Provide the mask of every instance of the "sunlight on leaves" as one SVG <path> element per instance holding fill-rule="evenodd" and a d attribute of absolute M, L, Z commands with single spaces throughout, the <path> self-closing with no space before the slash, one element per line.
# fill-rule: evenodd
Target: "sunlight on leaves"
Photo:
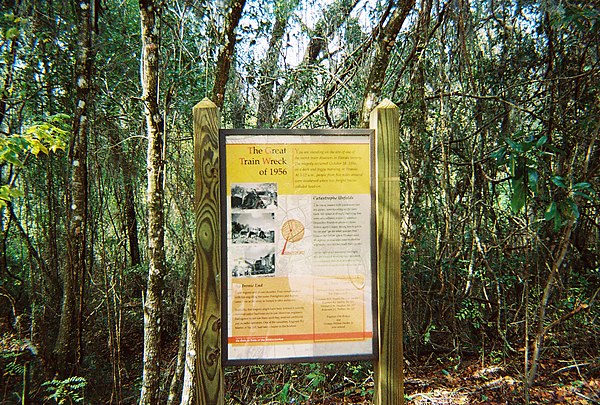
<path fill-rule="evenodd" d="M 43 122 L 28 126 L 22 135 L 0 135 L 0 164 L 9 164 L 20 168 L 24 167 L 28 155 L 32 155 L 38 157 L 40 153 L 46 155 L 66 150 L 68 138 L 70 131 L 69 123 L 70 117 L 65 114 L 57 114 L 46 118 L 48 119 Z M 13 186 L 5 184 L 0 187 L 0 207 L 6 206 L 13 198 L 22 197 L 24 193 Z"/>

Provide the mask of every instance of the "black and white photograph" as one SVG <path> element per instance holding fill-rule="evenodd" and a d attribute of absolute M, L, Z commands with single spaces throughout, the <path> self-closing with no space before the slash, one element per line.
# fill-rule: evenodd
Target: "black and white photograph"
<path fill-rule="evenodd" d="M 243 184 L 233 184 L 231 188 L 231 206 L 232 210 L 270 209 L 277 207 L 277 183 L 245 183 Z"/>
<path fill-rule="evenodd" d="M 275 239 L 274 213 L 268 212 L 247 212 L 243 213 L 232 213 L 232 244 L 253 244 L 274 243 Z"/>
<path fill-rule="evenodd" d="M 275 272 L 275 255 L 273 246 L 257 246 L 244 249 L 235 259 L 232 269 L 232 277 L 244 277 L 267 276 L 272 276 Z"/>

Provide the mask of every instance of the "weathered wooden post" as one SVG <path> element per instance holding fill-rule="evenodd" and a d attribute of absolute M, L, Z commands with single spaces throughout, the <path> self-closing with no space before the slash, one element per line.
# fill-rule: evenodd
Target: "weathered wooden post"
<path fill-rule="evenodd" d="M 217 106 L 206 98 L 193 107 L 194 143 L 194 159 L 195 189 L 194 208 L 196 224 L 195 231 L 196 250 L 195 261 L 197 297 L 196 314 L 196 353 L 195 404 L 224 405 L 224 379 L 220 351 L 220 328 L 221 330 L 219 271 L 221 261 L 220 196 L 219 151 L 219 134 L 220 118 Z"/>
<path fill-rule="evenodd" d="M 399 172 L 399 114 L 397 106 L 387 99 L 381 102 L 372 112 L 370 118 L 370 126 L 376 133 L 377 177 L 377 235 L 378 257 L 377 261 L 379 332 L 379 360 L 374 363 L 375 377 L 375 386 L 374 403 L 381 405 L 404 404 L 403 369 L 403 333 L 401 277 L 400 258 L 401 254 L 400 237 L 401 222 Z"/>

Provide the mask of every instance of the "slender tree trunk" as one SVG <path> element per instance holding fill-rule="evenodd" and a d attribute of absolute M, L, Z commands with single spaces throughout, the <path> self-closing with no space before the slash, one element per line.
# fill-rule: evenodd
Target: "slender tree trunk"
<path fill-rule="evenodd" d="M 185 314 L 186 330 L 186 347 L 184 365 L 184 374 L 180 405 L 191 405 L 194 401 L 194 387 L 193 385 L 196 372 L 196 351 L 197 325 L 196 321 L 197 317 L 196 313 L 197 303 L 196 274 L 195 266 L 192 266 L 188 288 L 186 301 L 187 311 Z"/>
<path fill-rule="evenodd" d="M 186 345 L 187 325 L 185 313 L 187 311 L 187 298 L 184 311 L 184 315 L 181 323 L 179 340 L 178 351 L 175 365 L 169 388 L 167 403 L 167 405 L 174 405 L 179 403 L 182 389 L 185 364 L 185 353 Z"/>
<path fill-rule="evenodd" d="M 124 209 L 123 215 L 124 229 L 128 242 L 128 254 L 131 266 L 138 266 L 141 262 L 141 257 L 139 245 L 137 215 L 135 205 L 135 192 L 133 174 L 133 163 L 132 165 L 133 156 L 127 156 L 126 150 L 123 144 L 117 135 L 119 129 L 115 126 L 109 133 L 110 140 L 115 151 L 113 156 L 115 165 L 121 172 L 123 181 L 124 203 L 123 201 Z"/>
<path fill-rule="evenodd" d="M 3 90 L 0 95 L 0 128 L 2 128 L 7 111 L 9 107 L 9 101 L 11 97 L 13 88 L 13 79 L 17 61 L 17 57 L 18 43 L 17 38 L 10 40 L 9 53 L 7 58 L 10 62 L 4 77 L 4 81 L 2 85 Z"/>
<path fill-rule="evenodd" d="M 54 157 L 48 156 L 46 169 L 47 183 L 47 201 L 48 213 L 46 227 L 47 225 L 47 259 L 48 267 L 51 273 L 53 290 L 56 292 L 60 291 L 60 285 L 59 281 L 60 277 L 58 273 L 59 265 L 58 231 L 59 217 L 57 214 L 59 207 L 58 199 L 55 192 L 55 188 L 54 177 L 55 177 L 53 165 Z M 54 297 L 59 296 L 56 293 Z"/>
<path fill-rule="evenodd" d="M 93 58 L 92 41 L 93 37 L 91 7 L 90 0 L 81 0 L 77 7 L 77 16 L 79 21 L 78 44 L 78 51 L 75 64 L 76 80 L 76 106 L 73 122 L 73 133 L 69 153 L 69 160 L 71 164 L 71 176 L 67 191 L 67 264 L 63 274 L 63 294 L 58 335 L 54 350 L 57 370 L 60 376 L 69 376 L 75 372 L 81 360 L 81 341 L 83 294 L 86 270 L 86 249 L 88 189 L 87 168 L 87 154 L 89 125 L 88 116 L 90 110 Z"/>
<path fill-rule="evenodd" d="M 527 380 L 527 386 L 531 387 L 535 381 L 540 358 L 543 347 L 543 341 L 548 329 L 545 325 L 546 319 L 546 312 L 549 300 L 552 293 L 554 283 L 559 274 L 559 270 L 563 263 L 571 243 L 571 237 L 574 225 L 574 221 L 570 220 L 565 227 L 563 231 L 562 236 L 555 253 L 542 296 L 538 309 L 537 330 L 533 344 L 533 352 L 530 366 L 528 371 Z"/>
<path fill-rule="evenodd" d="M 6 244 L 8 236 L 9 224 L 9 220 L 5 220 L 4 215 L 4 210 L 3 208 L 0 216 L 0 274 L 4 277 L 5 273 L 7 276 L 9 273 L 7 258 L 6 251 L 7 253 Z"/>
<path fill-rule="evenodd" d="M 55 166 L 56 156 L 49 155 L 46 162 L 47 194 L 46 200 L 48 212 L 47 221 L 47 256 L 48 268 L 51 272 L 53 291 L 60 291 L 59 263 L 60 259 L 59 248 L 59 226 L 61 217 L 59 199 L 57 195 L 55 181 L 60 172 L 55 170 Z M 46 73 L 45 82 L 47 83 L 46 90 L 46 99 L 45 114 L 54 115 L 57 111 L 57 101 L 53 91 L 55 87 L 52 63 L 49 58 L 45 58 L 44 63 L 44 70 Z M 34 10 L 36 16 L 49 15 L 54 15 L 55 11 L 50 1 L 47 9 Z M 39 44 L 44 55 L 57 50 L 52 46 L 45 41 L 40 41 Z M 50 27 L 50 31 L 54 36 L 58 35 L 54 21 Z M 36 23 L 41 26 L 42 23 L 37 16 Z M 59 294 L 51 294 L 53 298 Z"/>
<path fill-rule="evenodd" d="M 176 363 L 175 369 L 169 389 L 169 395 L 167 405 L 174 405 L 178 403 L 184 405 L 182 398 L 182 394 L 186 369 L 186 359 L 188 352 L 187 348 L 188 344 L 188 329 L 194 326 L 190 324 L 189 320 L 194 318 L 195 315 L 191 309 L 193 304 L 195 308 L 195 272 L 191 271 L 189 276 L 185 303 L 182 317 L 180 333 L 180 339 Z"/>
<path fill-rule="evenodd" d="M 159 400 L 159 392 L 161 372 L 161 337 L 162 293 L 166 269 L 164 245 L 164 191 L 163 186 L 164 170 L 163 139 L 164 131 L 162 117 L 158 105 L 159 30 L 156 19 L 161 13 L 153 0 L 140 0 L 142 44 L 143 48 L 141 66 L 144 112 L 148 142 L 147 157 L 148 180 L 147 185 L 148 257 L 149 263 L 147 287 L 144 299 L 144 342 L 142 386 L 139 404 L 157 404 Z"/>
<path fill-rule="evenodd" d="M 141 257 L 139 245 L 138 232 L 137 216 L 135 208 L 135 196 L 131 171 L 132 170 L 129 163 L 124 162 L 123 169 L 123 173 L 125 200 L 125 210 L 127 233 L 129 246 L 130 266 L 136 266 L 141 264 Z"/>
<path fill-rule="evenodd" d="M 225 33 L 223 39 L 224 45 L 217 59 L 217 68 L 215 76 L 215 81 L 212 93 L 212 100 L 220 109 L 223 105 L 226 86 L 229 76 L 230 69 L 234 53 L 236 41 L 236 31 L 246 0 L 232 0 L 231 9 L 226 19 Z"/>
<path fill-rule="evenodd" d="M 272 30 L 266 57 L 263 61 L 261 66 L 258 86 L 259 96 L 257 115 L 257 126 L 260 128 L 267 128 L 272 126 L 273 122 L 273 116 L 276 108 L 273 91 L 275 87 L 277 66 L 282 46 L 282 43 L 291 9 L 290 5 L 284 5 L 285 9 L 275 13 L 276 17 Z"/>
<path fill-rule="evenodd" d="M 374 60 L 371 67 L 365 90 L 361 115 L 361 127 L 368 127 L 369 123 L 370 112 L 376 105 L 380 98 L 391 54 L 398 34 L 408 14 L 414 5 L 416 0 L 402 0 L 395 8 L 391 17 L 383 30 L 379 39 L 376 44 L 376 48 Z"/>

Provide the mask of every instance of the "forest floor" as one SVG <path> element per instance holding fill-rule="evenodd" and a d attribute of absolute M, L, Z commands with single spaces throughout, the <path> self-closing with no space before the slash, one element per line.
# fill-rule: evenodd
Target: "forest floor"
<path fill-rule="evenodd" d="M 422 405 L 479 404 L 523 404 L 525 396 L 523 385 L 523 370 L 522 359 L 496 364 L 483 364 L 477 358 L 460 362 L 458 366 L 446 367 L 442 365 L 435 367 L 425 365 L 407 367 L 405 379 L 405 394 L 409 399 L 408 404 Z M 595 364 L 596 370 L 590 371 L 589 366 L 594 366 L 588 362 L 563 361 L 554 359 L 542 361 L 536 383 L 529 391 L 530 404 L 569 404 L 586 405 L 600 404 L 600 371 Z"/>
<path fill-rule="evenodd" d="M 522 359 L 513 359 L 493 364 L 482 364 L 479 359 L 462 360 L 453 364 L 443 364 L 431 359 L 421 359 L 419 365 L 409 364 L 405 370 L 405 396 L 407 405 L 499 404 L 517 405 L 526 403 L 522 380 Z M 529 391 L 530 404 L 549 404 L 600 405 L 600 371 L 598 360 L 580 362 L 552 359 L 541 361 L 539 373 L 536 383 Z M 343 398 L 323 398 L 321 400 L 306 402 L 312 404 L 371 404 L 372 402 L 359 394 L 358 389 L 355 396 L 347 392 Z"/>

